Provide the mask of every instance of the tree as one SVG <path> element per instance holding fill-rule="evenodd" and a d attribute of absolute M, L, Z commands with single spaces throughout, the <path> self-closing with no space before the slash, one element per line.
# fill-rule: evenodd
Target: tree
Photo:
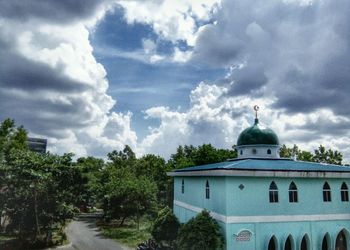
<path fill-rule="evenodd" d="M 314 154 L 308 151 L 299 150 L 298 145 L 294 145 L 292 149 L 285 146 L 287 145 L 282 145 L 280 149 L 280 156 L 286 158 L 291 158 L 296 157 L 297 160 L 312 162 L 325 163 L 330 164 L 341 165 L 343 157 L 342 153 L 336 150 L 328 149 L 321 145 L 317 148 L 319 149 L 314 150 Z"/>
<path fill-rule="evenodd" d="M 88 206 L 96 206 L 98 201 L 98 197 L 97 195 L 99 191 L 100 186 L 100 182 L 102 171 L 105 165 L 103 160 L 95 157 L 90 156 L 88 157 L 82 157 L 77 159 L 76 165 L 80 172 L 81 176 L 80 182 L 77 186 L 79 193 L 80 198 L 79 200 L 79 204 L 77 204 L 81 209 L 86 210 Z"/>
<path fill-rule="evenodd" d="M 51 242 L 53 226 L 63 224 L 68 219 L 73 217 L 74 213 L 73 201 L 76 199 L 77 195 L 75 187 L 76 179 L 79 174 L 71 165 L 71 155 L 67 154 L 63 156 L 36 153 L 28 150 L 22 150 L 12 149 L 5 164 L 1 168 L 5 176 L 4 185 L 0 194 L 0 200 L 5 200 L 3 209 L 11 219 L 10 229 L 17 231 L 20 237 L 24 237 L 31 236 L 34 242 L 43 237 L 45 242 Z"/>
<path fill-rule="evenodd" d="M 210 216 L 209 212 L 204 210 L 195 217 L 189 220 L 180 230 L 178 242 L 178 248 L 186 250 L 188 249 L 195 250 L 208 250 L 223 249 L 224 243 L 224 238 L 221 232 L 219 224 Z"/>
<path fill-rule="evenodd" d="M 167 172 L 170 171 L 169 167 L 165 164 L 165 160 L 162 157 L 150 154 L 148 154 L 138 159 L 134 167 L 135 172 L 136 176 L 147 176 L 153 180 L 157 186 L 158 191 L 157 196 L 158 202 L 164 205 L 166 203 L 167 193 L 169 187 L 168 183 L 172 180 L 167 176 Z"/>
<path fill-rule="evenodd" d="M 171 155 L 171 157 L 168 163 L 171 169 L 179 169 L 181 168 L 214 163 L 225 161 L 228 159 L 232 159 L 237 157 L 237 153 L 235 150 L 225 149 L 217 149 L 210 144 L 204 144 L 197 147 L 191 145 L 179 146 L 176 153 Z"/>
<path fill-rule="evenodd" d="M 180 226 L 180 224 L 177 218 L 169 207 L 164 208 L 158 212 L 158 215 L 154 222 L 151 232 L 152 237 L 156 240 L 156 242 L 162 246 L 167 246 L 173 249 L 174 247 L 175 242 L 177 238 Z"/>
<path fill-rule="evenodd" d="M 292 148 L 288 148 L 287 146 L 283 144 L 280 148 L 280 157 L 286 158 L 290 158 L 297 157 L 299 153 L 299 149 L 297 145 L 294 144 Z"/>
<path fill-rule="evenodd" d="M 326 163 L 330 164 L 341 165 L 342 163 L 343 155 L 339 151 L 335 150 L 334 151 L 330 149 L 327 150 L 324 146 L 320 145 L 314 152 L 315 152 L 314 157 L 314 161 L 321 163 Z"/>
<path fill-rule="evenodd" d="M 4 162 L 9 155 L 11 149 L 27 149 L 27 133 L 24 129 L 23 127 L 18 127 L 16 128 L 14 120 L 9 119 L 5 119 L 0 125 L 0 163 L 4 163 Z"/>
<path fill-rule="evenodd" d="M 113 166 L 109 166 L 105 169 L 105 173 L 109 175 L 103 189 L 104 199 L 103 206 L 106 220 L 115 219 L 121 219 L 120 225 L 123 225 L 125 219 L 135 215 L 139 226 L 139 217 L 155 208 L 156 200 L 157 188 L 154 182 L 146 176 L 136 176 L 135 173 L 125 168 L 114 168 Z"/>
<path fill-rule="evenodd" d="M 118 167 L 126 167 L 131 166 L 135 163 L 136 159 L 135 153 L 134 153 L 130 147 L 131 146 L 126 145 L 123 151 L 117 151 L 115 150 L 110 153 L 107 154 L 108 158 L 112 163 L 114 165 Z"/>

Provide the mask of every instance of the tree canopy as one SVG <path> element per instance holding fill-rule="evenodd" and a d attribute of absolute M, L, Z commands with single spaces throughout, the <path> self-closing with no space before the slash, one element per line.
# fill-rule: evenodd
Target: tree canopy
<path fill-rule="evenodd" d="M 338 165 L 342 165 L 343 156 L 341 152 L 337 151 L 338 150 L 327 149 L 322 145 L 320 145 L 316 150 L 315 148 L 314 153 L 307 151 L 300 150 L 297 145 L 295 145 L 291 148 L 286 147 L 286 145 L 282 145 L 280 149 L 280 157 L 289 158 L 294 158 L 294 156 L 297 160 L 304 161 L 312 162 L 325 163 Z"/>

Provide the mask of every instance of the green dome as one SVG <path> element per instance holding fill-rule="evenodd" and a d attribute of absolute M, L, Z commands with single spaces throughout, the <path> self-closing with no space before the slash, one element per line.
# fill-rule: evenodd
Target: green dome
<path fill-rule="evenodd" d="M 259 128 L 258 121 L 258 119 L 255 119 L 255 123 L 253 126 L 246 129 L 239 135 L 237 142 L 237 146 L 248 145 L 255 145 L 259 144 L 268 145 L 279 145 L 279 140 L 277 136 L 274 132 L 274 131 L 268 128 L 265 129 Z"/>

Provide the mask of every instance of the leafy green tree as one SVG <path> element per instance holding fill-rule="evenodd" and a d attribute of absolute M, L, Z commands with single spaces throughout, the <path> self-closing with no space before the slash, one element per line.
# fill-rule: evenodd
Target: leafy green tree
<path fill-rule="evenodd" d="M 87 210 L 87 206 L 97 206 L 98 198 L 97 194 L 99 191 L 100 186 L 100 182 L 102 171 L 105 165 L 103 160 L 95 157 L 90 156 L 88 157 L 82 157 L 77 159 L 76 165 L 80 172 L 81 176 L 80 181 L 76 185 L 80 196 L 78 201 L 76 202 L 80 209 Z"/>
<path fill-rule="evenodd" d="M 148 212 L 152 211 L 156 204 L 156 200 L 157 188 L 155 182 L 146 176 L 136 176 L 135 173 L 125 168 L 115 168 L 112 166 L 108 166 L 105 171 L 108 173 L 108 179 L 103 188 L 104 197 L 103 207 L 105 214 L 107 220 L 116 218 L 121 219 L 121 226 L 127 217 L 135 216 L 139 226 L 139 220 L 141 216 Z"/>
<path fill-rule="evenodd" d="M 79 194 L 79 190 L 75 187 L 81 176 L 79 170 L 72 165 L 72 154 L 67 154 L 60 156 L 49 154 L 40 154 L 28 150 L 27 145 L 27 134 L 23 127 L 16 127 L 13 120 L 8 119 L 0 124 L 0 185 L 1 189 L 0 196 L 0 209 L 11 222 L 7 229 L 8 232 L 17 233 L 19 237 L 28 240 L 28 236 L 35 242 L 37 241 L 52 242 L 52 230 L 58 226 L 64 224 L 66 220 L 74 215 L 75 210 L 73 205 Z"/>
<path fill-rule="evenodd" d="M 156 241 L 156 242 L 162 246 L 171 247 L 169 248 L 173 249 L 177 238 L 180 226 L 180 224 L 177 218 L 169 207 L 164 208 L 158 212 L 158 215 L 154 222 L 151 232 L 152 236 Z"/>
<path fill-rule="evenodd" d="M 150 154 L 148 154 L 138 159 L 134 167 L 136 176 L 147 176 L 153 180 L 157 186 L 158 191 L 157 198 L 159 203 L 164 204 L 166 203 L 167 191 L 169 187 L 169 183 L 172 179 L 167 176 L 167 172 L 170 170 L 164 159 L 162 157 Z"/>
<path fill-rule="evenodd" d="M 210 216 L 209 212 L 204 210 L 195 217 L 189 220 L 180 230 L 178 241 L 178 248 L 185 250 L 210 250 L 223 249 L 224 245 L 224 238 L 221 232 L 219 224 Z"/>
<path fill-rule="evenodd" d="M 290 158 L 297 157 L 299 153 L 299 149 L 297 145 L 294 144 L 292 148 L 288 148 L 287 146 L 283 144 L 280 148 L 280 157 L 285 158 Z"/>
<path fill-rule="evenodd" d="M 314 156 L 311 152 L 307 151 L 305 151 L 299 150 L 297 157 L 297 160 L 309 162 L 314 162 L 315 160 L 314 161 Z"/>
<path fill-rule="evenodd" d="M 110 153 L 107 154 L 109 161 L 111 161 L 114 166 L 119 167 L 130 167 L 134 165 L 136 160 L 136 158 L 135 154 L 132 150 L 130 146 L 126 145 L 124 149 L 121 151 L 117 151 L 115 150 Z"/>
<path fill-rule="evenodd" d="M 168 162 L 169 165 L 171 169 L 179 169 L 187 167 L 195 166 L 195 163 L 193 157 L 195 151 L 196 153 L 196 149 L 191 145 L 189 146 L 185 145 L 184 147 L 180 145 L 177 149 L 176 153 L 171 155 L 170 159 Z"/>
<path fill-rule="evenodd" d="M 24 129 L 23 127 L 16 127 L 15 124 L 14 120 L 8 119 L 7 119 L 0 123 L 0 163 L 4 163 L 4 162 L 9 155 L 11 149 L 27 149 L 27 133 Z"/>
<path fill-rule="evenodd" d="M 0 195 L 0 200 L 6 200 L 3 209 L 11 219 L 10 229 L 18 231 L 20 237 L 28 236 L 32 236 L 34 241 L 36 241 L 45 234 L 45 241 L 48 242 L 52 240 L 52 231 L 55 225 L 64 223 L 67 219 L 74 217 L 74 209 L 73 202 L 76 198 L 75 187 L 76 177 L 79 173 L 71 165 L 71 155 L 58 156 L 49 154 L 41 154 L 25 150 L 18 150 L 12 149 L 6 163 L 1 169 L 5 174 L 5 185 Z"/>
<path fill-rule="evenodd" d="M 326 163 L 330 164 L 341 165 L 342 163 L 343 156 L 342 153 L 336 150 L 329 149 L 327 150 L 324 146 L 320 145 L 319 148 L 314 151 L 314 161 L 322 163 Z"/>
<path fill-rule="evenodd" d="M 217 149 L 210 144 L 204 144 L 197 147 L 191 146 L 193 145 L 187 146 L 188 145 L 183 146 L 179 146 L 176 153 L 171 155 L 171 157 L 168 163 L 171 169 L 178 169 L 186 167 L 189 167 L 197 165 L 201 165 L 225 161 L 228 159 L 232 159 L 237 157 L 237 153 L 235 150 L 225 149 Z"/>
<path fill-rule="evenodd" d="M 342 153 L 336 150 L 328 149 L 321 145 L 317 148 L 319 149 L 314 150 L 314 154 L 308 151 L 299 150 L 298 146 L 294 145 L 292 148 L 288 148 L 286 145 L 282 145 L 280 149 L 280 156 L 286 158 L 292 158 L 296 157 L 297 160 L 313 162 L 326 163 L 330 164 L 341 165 L 343 157 Z"/>

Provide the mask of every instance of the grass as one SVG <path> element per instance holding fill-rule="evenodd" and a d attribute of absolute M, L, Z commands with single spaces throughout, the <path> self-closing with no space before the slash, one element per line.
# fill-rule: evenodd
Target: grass
<path fill-rule="evenodd" d="M 138 230 L 135 222 L 131 220 L 124 223 L 126 225 L 120 226 L 116 223 L 107 224 L 101 225 L 102 233 L 104 236 L 113 239 L 122 244 L 135 249 L 138 244 L 150 238 L 151 238 L 150 229 L 151 224 L 149 220 L 143 219 L 140 223 L 140 229 Z"/>
<path fill-rule="evenodd" d="M 13 236 L 1 235 L 0 236 L 0 242 L 1 242 L 12 240 L 17 238 Z"/>

